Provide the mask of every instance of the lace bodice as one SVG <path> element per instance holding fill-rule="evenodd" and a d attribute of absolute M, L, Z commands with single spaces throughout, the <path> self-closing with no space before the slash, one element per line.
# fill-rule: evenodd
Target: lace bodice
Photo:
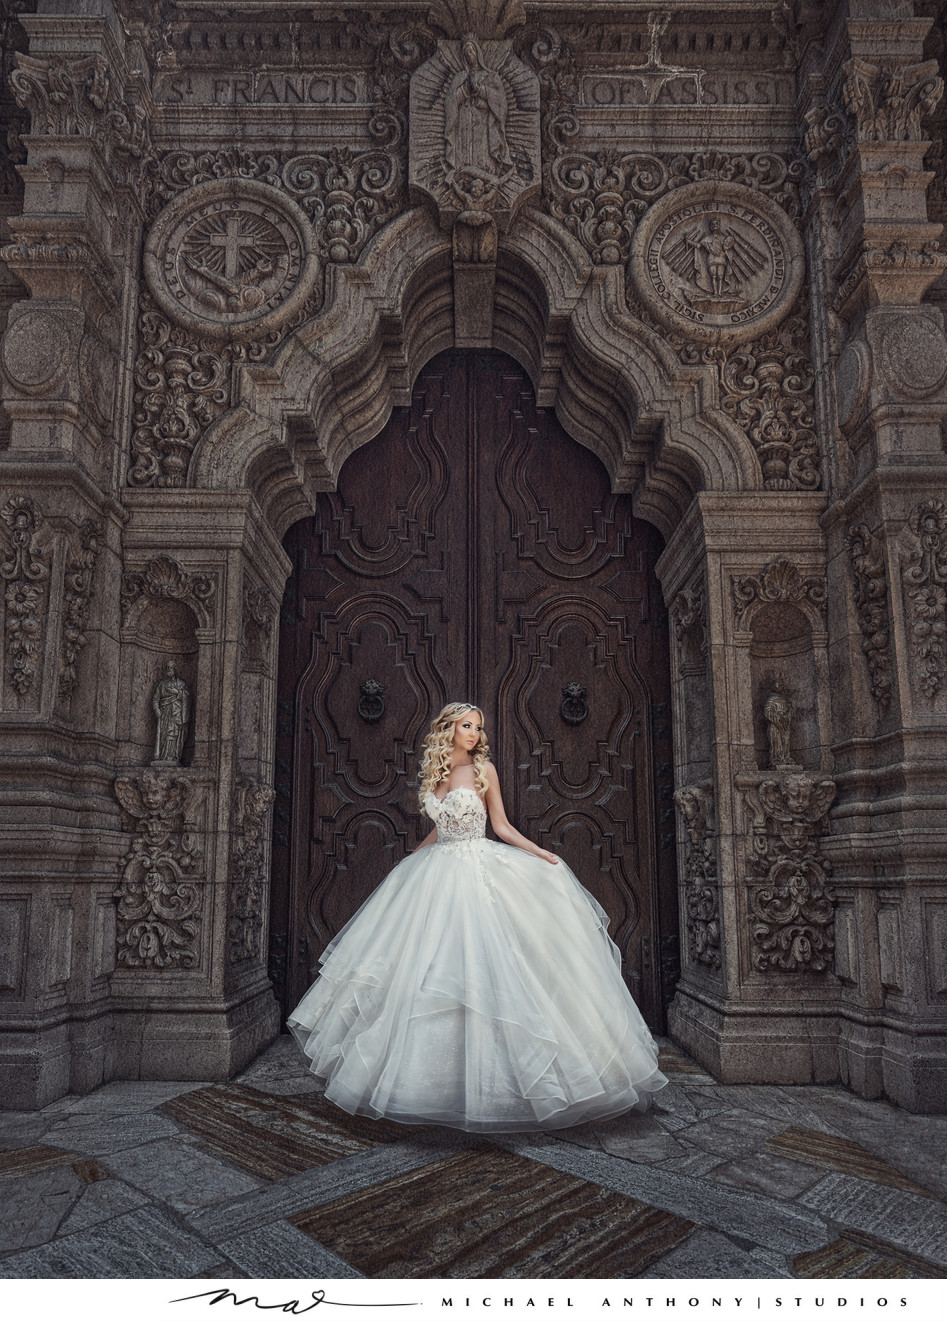
<path fill-rule="evenodd" d="M 438 831 L 438 843 L 449 845 L 481 839 L 485 836 L 487 815 L 485 805 L 475 790 L 469 787 L 458 787 L 450 790 L 441 801 L 431 792 L 426 793 L 424 800 L 426 811 L 436 824 Z"/>

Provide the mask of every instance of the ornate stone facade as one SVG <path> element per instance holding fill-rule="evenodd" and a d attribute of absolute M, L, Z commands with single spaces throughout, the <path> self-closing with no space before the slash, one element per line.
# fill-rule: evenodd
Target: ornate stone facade
<path fill-rule="evenodd" d="M 228 1077 L 277 1033 L 279 1017 L 267 973 L 295 955 L 269 946 L 270 839 L 289 840 L 285 771 L 275 764 L 278 674 L 276 614 L 289 570 L 282 538 L 410 394 L 419 371 L 441 350 L 493 349 L 518 359 L 549 409 L 666 541 L 657 569 L 670 620 L 673 761 L 660 772 L 661 831 L 678 852 L 682 946 L 669 1032 L 724 1080 L 840 1081 L 917 1109 L 944 1107 L 947 1055 L 943 968 L 947 691 L 947 363 L 945 9 L 941 0 L 916 0 L 893 15 L 866 0 L 655 10 L 647 4 L 544 7 L 526 0 L 442 0 L 326 5 L 59 0 L 4 8 L 0 129 L 11 149 L 0 168 L 0 745 L 0 877 L 9 986 L 0 990 L 0 1084 L 6 1101 L 25 1108 L 115 1077 Z M 154 691 L 170 665 L 190 698 L 171 761 L 155 763 Z M 392 696 L 370 671 L 356 683 L 350 710 L 363 740 L 381 733 Z M 575 673 L 562 675 L 555 719 L 584 734 L 595 717 Z M 27 930 L 62 910 L 55 982 Z"/>

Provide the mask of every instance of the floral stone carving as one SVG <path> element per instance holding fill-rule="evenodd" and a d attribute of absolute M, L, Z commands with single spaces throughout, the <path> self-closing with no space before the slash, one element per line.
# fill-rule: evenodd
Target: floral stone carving
<path fill-rule="evenodd" d="M 683 819 L 687 842 L 683 864 L 683 884 L 689 952 L 692 960 L 718 970 L 721 962 L 719 891 L 713 827 L 711 821 L 713 797 L 712 783 L 680 788 L 674 792 L 674 800 Z"/>
<path fill-rule="evenodd" d="M 868 662 L 871 693 L 881 713 L 887 712 L 891 699 L 891 678 L 889 672 L 889 631 L 888 587 L 882 538 L 868 529 L 867 523 L 849 527 L 846 542 L 851 561 L 854 585 L 854 597 L 862 639 L 862 650 Z"/>
<path fill-rule="evenodd" d="M 0 577 L 6 584 L 4 593 L 7 663 L 12 686 L 20 696 L 26 695 L 33 687 L 42 650 L 46 613 L 45 609 L 50 573 L 50 557 L 36 543 L 35 534 L 43 518 L 38 505 L 30 498 L 16 495 L 7 502 L 0 515 L 11 531 L 13 546 L 10 557 L 0 563 Z"/>
<path fill-rule="evenodd" d="M 268 813 L 275 797 L 274 789 L 239 777 L 235 783 L 233 802 L 233 842 L 231 856 L 230 900 L 228 930 L 230 962 L 235 963 L 261 958 L 264 921 L 263 902 L 265 887 L 265 826 Z"/>
<path fill-rule="evenodd" d="M 187 970 L 198 963 L 203 888 L 196 875 L 203 857 L 188 822 L 195 805 L 197 787 L 192 780 L 182 775 L 163 776 L 153 771 L 136 777 L 118 778 L 114 785 L 117 800 L 135 824 L 130 850 L 121 862 L 122 878 L 117 894 L 117 961 L 122 966 L 163 970 L 173 966 Z"/>
<path fill-rule="evenodd" d="M 314 291 L 320 272 L 314 232 L 303 210 L 286 195 L 262 182 L 231 177 L 198 185 L 179 195 L 159 214 L 146 240 L 144 266 L 149 287 L 160 308 L 171 320 L 199 335 L 226 339 L 258 336 L 288 322 Z"/>
<path fill-rule="evenodd" d="M 801 239 L 786 213 L 764 194 L 726 181 L 708 180 L 674 189 L 650 207 L 639 224 L 632 242 L 629 272 L 635 292 L 660 322 L 703 343 L 733 344 L 769 330 L 785 316 L 800 293 L 805 263 Z"/>
<path fill-rule="evenodd" d="M 58 689 L 61 698 L 68 698 L 74 690 L 77 679 L 77 663 L 79 655 L 86 643 L 85 629 L 90 603 L 93 596 L 93 576 L 96 562 L 103 539 L 103 530 L 100 521 L 90 519 L 85 521 L 79 531 L 78 542 L 67 562 L 65 572 Z"/>
<path fill-rule="evenodd" d="M 843 94 L 846 110 L 856 124 L 859 142 L 890 142 L 919 141 L 924 137 L 920 121 L 935 109 L 943 93 L 944 84 L 938 72 L 936 59 L 914 64 L 891 62 L 877 64 L 855 57 L 844 66 L 845 79 Z"/>
<path fill-rule="evenodd" d="M 943 682 L 947 652 L 947 503 L 932 499 L 916 505 L 909 518 L 910 542 L 902 567 L 906 611 L 910 633 L 909 641 L 916 682 L 926 698 L 935 698 Z"/>
<path fill-rule="evenodd" d="M 834 946 L 835 895 L 828 883 L 829 862 L 819 854 L 818 843 L 824 820 L 838 792 L 833 780 L 799 772 L 743 786 L 743 793 L 751 818 L 752 847 L 748 859 L 749 913 L 751 924 L 752 962 L 757 970 L 824 972 L 830 968 Z"/>

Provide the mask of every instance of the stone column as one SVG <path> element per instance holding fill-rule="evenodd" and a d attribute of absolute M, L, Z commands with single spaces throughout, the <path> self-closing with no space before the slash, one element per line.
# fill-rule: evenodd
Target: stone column
<path fill-rule="evenodd" d="M 830 715 L 824 552 L 818 517 L 825 501 L 822 493 L 756 492 L 699 495 L 658 563 L 672 624 L 676 795 L 681 889 L 682 975 L 669 1015 L 670 1034 L 723 1080 L 804 1082 L 837 1078 L 836 1024 L 825 1008 L 838 987 L 832 973 L 834 912 L 823 853 L 827 812 L 835 796 L 829 747 Z M 775 693 L 788 717 L 781 746 L 771 740 Z"/>
<path fill-rule="evenodd" d="M 944 672 L 947 530 L 947 466 L 942 435 L 947 403 L 947 345 L 941 308 L 928 294 L 947 264 L 937 245 L 943 227 L 928 217 L 927 122 L 943 99 L 942 71 L 925 50 L 931 19 L 877 18 L 877 8 L 850 1 L 831 30 L 806 44 L 809 105 L 805 146 L 814 174 L 807 222 L 815 279 L 824 291 L 820 324 L 823 433 L 833 444 L 830 502 L 823 518 L 827 544 L 830 599 L 839 605 L 830 647 L 833 700 L 832 745 L 838 791 L 829 856 L 837 895 L 835 968 L 839 982 L 841 1076 L 868 1097 L 883 1093 L 909 1108 L 942 1110 L 947 1093 L 947 892 L 944 887 L 947 711 Z"/>
<path fill-rule="evenodd" d="M 290 563 L 249 495 L 178 490 L 130 492 L 122 602 L 118 768 L 113 790 L 125 816 L 125 851 L 117 870 L 117 968 L 112 978 L 118 1075 L 133 1078 L 219 1079 L 234 1074 L 280 1030 L 277 1009 L 266 973 L 270 819 L 273 790 L 277 610 Z M 156 761 L 152 695 L 170 660 L 189 690 L 192 712 L 179 766 Z"/>
<path fill-rule="evenodd" d="M 5 1100 L 19 1107 L 42 1105 L 67 1090 L 88 1090 L 115 1070 L 107 983 L 113 964 L 118 813 L 111 790 L 116 733 L 121 508 L 116 480 L 115 447 L 127 416 L 127 353 L 142 220 L 143 173 L 148 156 L 148 65 L 139 46 L 127 38 L 108 0 L 20 16 L 30 50 L 15 50 L 10 82 L 25 159 L 17 168 L 24 186 L 20 213 L 9 216 L 0 259 L 20 283 L 21 296 L 9 309 L 0 351 L 6 448 L 0 454 L 0 576 L 3 582 L 1 721 L 3 769 L 0 910 L 0 1075 Z"/>

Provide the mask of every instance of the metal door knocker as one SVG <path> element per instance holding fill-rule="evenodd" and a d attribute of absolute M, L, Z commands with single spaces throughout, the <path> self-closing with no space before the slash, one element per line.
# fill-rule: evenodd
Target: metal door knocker
<path fill-rule="evenodd" d="M 385 711 L 384 689 L 381 683 L 373 679 L 363 681 L 360 687 L 360 696 L 357 707 L 358 714 L 368 723 L 374 723 L 380 720 Z"/>
<path fill-rule="evenodd" d="M 575 725 L 581 723 L 588 716 L 588 706 L 586 702 L 586 688 L 577 682 L 571 682 L 562 688 L 561 716 L 567 723 Z"/>

